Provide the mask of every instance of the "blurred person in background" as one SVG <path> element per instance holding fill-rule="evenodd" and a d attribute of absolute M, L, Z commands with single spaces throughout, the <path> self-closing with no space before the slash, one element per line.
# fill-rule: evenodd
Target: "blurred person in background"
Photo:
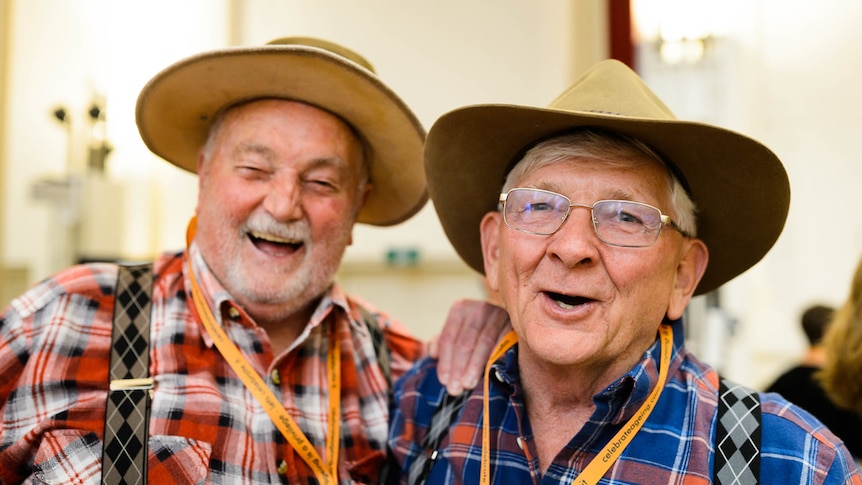
<path fill-rule="evenodd" d="M 836 311 L 823 338 L 823 343 L 825 354 L 825 362 L 821 371 L 817 375 L 831 400 L 842 408 L 855 412 L 858 416 L 862 417 L 862 259 L 860 259 L 855 270 L 848 294 L 841 306 Z M 862 454 L 857 453 L 857 459 L 862 460 Z M 857 441 L 862 438 L 857 434 Z"/>
<path fill-rule="evenodd" d="M 765 392 L 776 392 L 812 414 L 844 441 L 851 453 L 856 457 L 862 457 L 862 418 L 853 411 L 836 406 L 827 394 L 819 381 L 815 376 L 827 361 L 827 352 L 823 344 L 823 338 L 835 312 L 834 307 L 823 305 L 812 305 L 805 309 L 801 316 L 800 323 L 808 344 L 806 351 L 799 363 L 788 369 L 766 388 Z"/>

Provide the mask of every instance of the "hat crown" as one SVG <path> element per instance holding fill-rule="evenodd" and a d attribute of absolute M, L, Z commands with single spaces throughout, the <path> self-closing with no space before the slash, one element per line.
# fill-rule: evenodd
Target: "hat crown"
<path fill-rule="evenodd" d="M 310 37 L 295 36 L 283 37 L 275 39 L 266 44 L 275 46 L 282 45 L 319 48 L 358 64 L 369 71 L 375 74 L 375 71 L 371 63 L 358 53 L 348 48 L 335 43 L 321 39 Z"/>
<path fill-rule="evenodd" d="M 142 139 L 151 151 L 182 169 L 195 172 L 201 147 L 205 144 L 213 121 L 230 106 L 259 99 L 281 99 L 304 103 L 333 114 L 353 128 L 366 149 L 366 159 L 374 188 L 358 215 L 358 222 L 382 226 L 394 225 L 411 217 L 425 205 L 428 197 L 425 175 L 421 169 L 425 131 L 417 117 L 398 95 L 378 78 L 367 60 L 352 50 L 332 42 L 310 37 L 281 37 L 261 46 L 235 46 L 196 54 L 172 64 L 154 76 L 140 92 L 136 108 L 136 119 Z"/>
<path fill-rule="evenodd" d="M 548 107 L 565 111 L 585 112 L 605 115 L 657 119 L 662 120 L 676 120 L 675 115 L 641 79 L 634 71 L 620 61 L 611 59 L 600 62 L 587 72 L 568 89 L 554 100 Z"/>

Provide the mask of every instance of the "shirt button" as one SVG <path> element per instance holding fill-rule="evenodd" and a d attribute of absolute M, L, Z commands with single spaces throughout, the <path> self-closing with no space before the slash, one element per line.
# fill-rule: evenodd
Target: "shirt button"
<path fill-rule="evenodd" d="M 237 319 L 240 317 L 240 313 L 238 309 L 235 307 L 231 306 L 228 311 L 228 313 L 231 319 Z"/>
<path fill-rule="evenodd" d="M 278 461 L 277 466 L 277 473 L 280 475 L 286 475 L 288 470 L 288 466 L 285 460 L 284 461 L 283 459 Z"/>
<path fill-rule="evenodd" d="M 280 374 L 278 370 L 279 369 L 273 369 L 271 372 L 271 378 L 272 382 L 276 385 L 280 385 L 281 380 L 280 379 Z"/>
<path fill-rule="evenodd" d="M 504 382 L 503 379 L 502 375 L 498 369 L 495 369 L 494 373 L 496 380 L 498 380 L 500 382 Z"/>

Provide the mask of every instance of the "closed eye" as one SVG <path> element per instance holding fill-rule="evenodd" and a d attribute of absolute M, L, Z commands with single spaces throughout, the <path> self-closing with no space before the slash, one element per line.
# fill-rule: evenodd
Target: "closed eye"
<path fill-rule="evenodd" d="M 264 169 L 259 166 L 253 165 L 239 165 L 235 167 L 235 171 L 242 177 L 246 179 L 253 180 L 257 180 L 265 178 L 270 175 L 270 171 Z"/>
<path fill-rule="evenodd" d="M 328 179 L 312 178 L 310 179 L 305 179 L 303 182 L 306 187 L 310 190 L 321 192 L 339 192 L 339 185 L 335 181 Z"/>

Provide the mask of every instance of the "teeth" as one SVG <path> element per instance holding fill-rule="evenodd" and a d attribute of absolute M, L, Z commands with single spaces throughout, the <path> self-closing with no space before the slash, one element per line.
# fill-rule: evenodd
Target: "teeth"
<path fill-rule="evenodd" d="M 268 234 L 261 233 L 253 231 L 250 233 L 253 237 L 275 243 L 286 244 L 297 244 L 301 241 L 290 239 L 285 239 L 281 238 Z"/>
<path fill-rule="evenodd" d="M 568 304 L 559 300 L 555 300 L 556 303 L 560 308 L 565 309 L 571 309 L 575 307 L 575 305 Z"/>

